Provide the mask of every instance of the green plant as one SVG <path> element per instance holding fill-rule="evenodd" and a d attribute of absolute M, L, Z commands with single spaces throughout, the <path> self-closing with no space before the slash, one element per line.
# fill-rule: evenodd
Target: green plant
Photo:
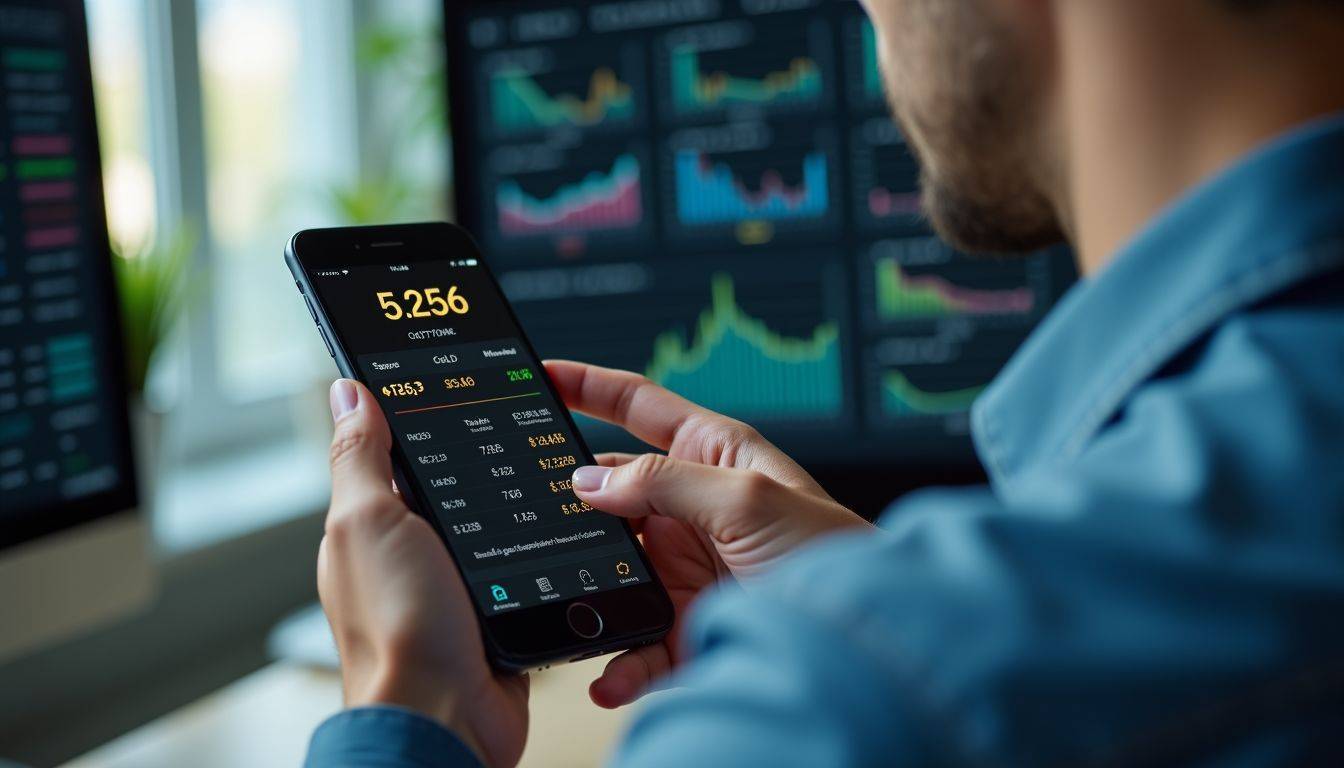
<path fill-rule="evenodd" d="M 357 180 L 328 187 L 326 195 L 339 218 L 348 224 L 367 224 L 433 217 L 442 211 L 441 190 L 422 188 L 399 172 L 396 153 L 428 137 L 447 137 L 445 78 L 441 33 L 438 28 L 384 23 L 374 24 L 361 31 L 357 42 L 356 62 L 366 87 L 383 101 L 372 109 L 367 126 L 378 139 L 368 147 L 363 169 Z M 396 82 L 396 88 L 383 87 Z"/>
<path fill-rule="evenodd" d="M 113 245 L 113 261 L 120 299 L 129 385 L 134 393 L 143 394 L 151 363 L 184 306 L 186 268 L 196 241 L 194 234 L 181 232 L 160 242 L 138 246 Z"/>
<path fill-rule="evenodd" d="M 356 182 L 332 187 L 329 192 L 332 205 L 341 220 L 349 224 L 371 224 L 392 222 L 405 213 L 414 200 L 414 191 L 409 184 L 394 178 L 362 179 Z"/>
<path fill-rule="evenodd" d="M 395 78 L 408 84 L 405 102 L 397 109 L 394 120 L 406 134 L 417 135 L 425 132 L 446 133 L 448 126 L 445 98 L 445 69 L 442 51 L 442 30 L 436 27 L 412 27 L 383 24 L 372 26 L 361 33 L 357 45 L 357 64 L 365 76 Z"/>

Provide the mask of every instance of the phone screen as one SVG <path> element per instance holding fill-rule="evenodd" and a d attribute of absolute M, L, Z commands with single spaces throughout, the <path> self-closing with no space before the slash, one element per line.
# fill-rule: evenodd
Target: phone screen
<path fill-rule="evenodd" d="M 571 474 L 591 460 L 492 277 L 477 258 L 437 258 L 400 263 L 327 265 L 306 272 L 351 363 L 383 409 L 417 490 L 453 553 L 477 603 L 487 616 L 648 582 L 649 576 L 627 526 L 619 519 L 594 510 L 571 491 Z"/>

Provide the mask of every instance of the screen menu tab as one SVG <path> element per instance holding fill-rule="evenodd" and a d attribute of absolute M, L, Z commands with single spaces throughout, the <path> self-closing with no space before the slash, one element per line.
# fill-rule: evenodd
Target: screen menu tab
<path fill-rule="evenodd" d="M 359 372 L 382 407 L 418 486 L 486 615 L 648 581 L 648 575 L 622 522 L 590 507 L 572 492 L 571 475 L 586 459 L 563 412 L 489 276 L 475 259 L 443 260 L 312 272 L 311 279 Z"/>

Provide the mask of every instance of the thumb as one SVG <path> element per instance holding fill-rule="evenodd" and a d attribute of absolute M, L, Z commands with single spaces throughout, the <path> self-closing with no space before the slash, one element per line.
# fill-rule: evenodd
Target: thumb
<path fill-rule="evenodd" d="M 338 379 L 330 389 L 330 402 L 335 428 L 330 452 L 333 508 L 337 507 L 339 502 L 356 503 L 380 494 L 392 495 L 392 476 L 390 458 L 391 436 L 386 420 L 373 397 L 361 383 L 347 379 Z"/>
<path fill-rule="evenodd" d="M 587 466 L 574 471 L 573 488 L 581 499 L 606 512 L 624 517 L 659 515 L 684 521 L 717 538 L 728 520 L 742 521 L 744 514 L 758 509 L 778 484 L 763 475 L 753 471 L 707 465 L 675 459 L 659 454 L 645 454 L 625 464 L 615 467 Z"/>

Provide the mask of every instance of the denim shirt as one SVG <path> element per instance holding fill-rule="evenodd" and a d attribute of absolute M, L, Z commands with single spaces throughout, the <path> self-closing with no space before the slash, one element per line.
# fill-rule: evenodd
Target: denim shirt
<path fill-rule="evenodd" d="M 875 534 L 836 536 L 801 551 L 751 590 L 722 590 L 698 602 L 685 636 L 692 658 L 643 708 L 612 760 L 618 766 L 805 766 L 923 764 L 1047 765 L 1185 763 L 1214 766 L 1344 764 L 1344 115 L 1313 122 L 1269 143 L 1172 204 L 1098 274 L 1072 288 L 975 405 L 971 419 L 978 452 L 992 479 L 988 488 L 920 492 L 892 506 Z M 307 765 L 473 765 L 473 758 L 444 730 L 407 712 L 373 709 L 338 714 L 316 732 Z"/>

